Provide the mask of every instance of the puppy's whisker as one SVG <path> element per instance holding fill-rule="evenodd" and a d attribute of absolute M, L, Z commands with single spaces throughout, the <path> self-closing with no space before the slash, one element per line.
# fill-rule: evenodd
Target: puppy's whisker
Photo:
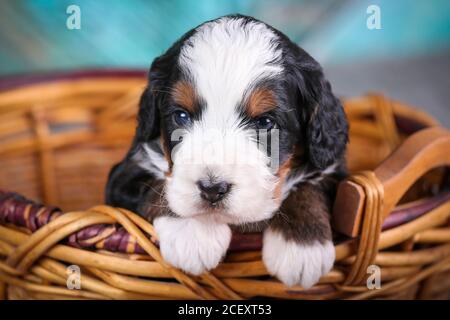
<path fill-rule="evenodd" d="M 289 223 L 290 221 L 289 216 L 283 212 L 281 211 L 283 210 L 279 209 L 278 214 L 282 220 L 283 219 L 286 223 Z"/>
<path fill-rule="evenodd" d="M 161 196 L 162 197 L 165 195 L 161 192 L 160 192 L 153 187 L 154 186 L 149 185 L 149 186 L 152 190 L 153 191 L 157 194 Z"/>

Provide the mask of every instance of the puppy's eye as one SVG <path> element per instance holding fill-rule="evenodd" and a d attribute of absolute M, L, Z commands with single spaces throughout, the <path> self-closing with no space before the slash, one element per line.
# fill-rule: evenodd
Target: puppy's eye
<path fill-rule="evenodd" d="M 263 130 L 268 130 L 268 131 L 274 128 L 275 127 L 275 123 L 271 118 L 264 116 L 263 116 L 256 119 L 256 125 L 258 129 Z"/>
<path fill-rule="evenodd" d="M 174 119 L 176 123 L 180 126 L 184 126 L 188 125 L 191 121 L 190 115 L 187 112 L 179 110 L 174 112 Z"/>

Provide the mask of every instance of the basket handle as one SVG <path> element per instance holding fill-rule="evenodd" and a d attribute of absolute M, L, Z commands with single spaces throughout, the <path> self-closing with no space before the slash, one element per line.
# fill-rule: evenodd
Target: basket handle
<path fill-rule="evenodd" d="M 432 169 L 442 166 L 450 166 L 450 131 L 442 127 L 434 127 L 422 130 L 412 135 L 408 138 L 388 157 L 375 169 L 373 173 L 375 177 L 382 185 L 384 192 L 383 204 L 381 215 L 382 219 L 386 218 L 401 198 L 416 180 L 417 180 L 424 174 Z M 364 208 L 366 194 L 362 186 L 354 182 L 352 176 L 340 183 L 338 189 L 333 211 L 333 227 L 337 231 L 351 237 L 355 237 L 360 234 L 361 224 Z"/>

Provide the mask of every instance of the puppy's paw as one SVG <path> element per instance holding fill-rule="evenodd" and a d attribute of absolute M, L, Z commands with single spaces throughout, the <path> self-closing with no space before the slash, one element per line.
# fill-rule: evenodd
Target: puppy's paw
<path fill-rule="evenodd" d="M 188 218 L 177 218 L 164 216 L 154 219 L 154 227 L 159 237 L 160 249 L 163 258 L 171 265 L 184 271 L 195 275 L 199 275 L 208 270 L 215 268 L 219 263 L 228 249 L 231 238 L 231 231 L 228 225 L 224 224 L 220 224 L 210 219 Z"/>
<path fill-rule="evenodd" d="M 331 241 L 327 241 L 322 244 L 318 241 L 308 244 L 299 243 L 292 240 L 286 240 L 282 234 L 269 228 L 265 231 L 263 241 L 263 260 L 268 271 L 288 286 L 300 285 L 307 290 L 319 281 L 320 277 L 328 273 L 331 269 L 334 263 L 335 257 L 335 249 Z"/>

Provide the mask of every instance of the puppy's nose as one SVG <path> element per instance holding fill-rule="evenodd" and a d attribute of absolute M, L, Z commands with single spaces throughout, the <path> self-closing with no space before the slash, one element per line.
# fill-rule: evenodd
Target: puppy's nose
<path fill-rule="evenodd" d="M 200 190 L 200 194 L 201 198 L 213 204 L 223 199 L 224 196 L 230 191 L 231 185 L 225 181 L 214 182 L 207 180 L 198 180 L 197 184 Z"/>

